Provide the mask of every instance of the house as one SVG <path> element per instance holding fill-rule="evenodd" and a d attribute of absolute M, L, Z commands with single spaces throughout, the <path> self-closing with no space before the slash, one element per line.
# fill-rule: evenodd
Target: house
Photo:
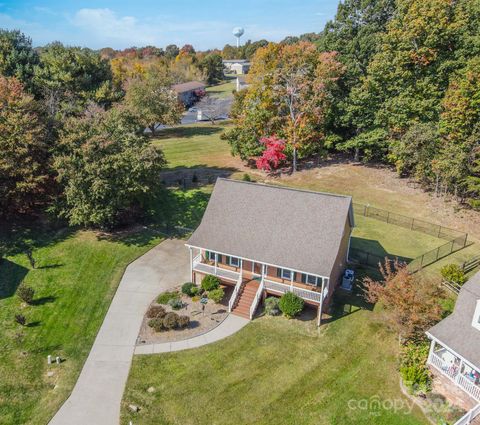
<path fill-rule="evenodd" d="M 238 75 L 248 73 L 249 70 L 251 65 L 250 62 L 244 59 L 234 59 L 230 60 L 224 60 L 222 61 L 225 69 L 230 73 L 234 73 Z"/>
<path fill-rule="evenodd" d="M 317 321 L 319 326 L 322 313 L 331 301 L 333 293 L 340 281 L 347 262 L 351 234 L 354 224 L 352 197 L 218 178 L 201 222 L 186 244 L 190 251 L 191 274 L 193 283 L 200 284 L 203 277 L 209 274 L 217 276 L 224 285 L 235 286 L 229 304 L 229 310 L 238 315 L 252 319 L 261 299 L 268 294 L 278 296 L 290 291 L 303 298 L 305 302 L 318 308 Z"/>
<path fill-rule="evenodd" d="M 173 85 L 172 88 L 177 94 L 180 101 L 187 107 L 191 106 L 201 98 L 202 94 L 204 94 L 206 86 L 204 83 L 196 81 L 189 81 L 191 82 L 182 83 Z"/>
<path fill-rule="evenodd" d="M 245 76 L 237 76 L 236 79 L 236 91 L 240 91 L 248 87 L 248 85 L 246 81 Z"/>
<path fill-rule="evenodd" d="M 478 403 L 480 399 L 480 271 L 463 285 L 459 293 L 453 313 L 428 330 L 427 335 L 431 340 L 431 344 L 427 363 L 442 376 L 446 377 L 452 384 L 462 390 Z"/>

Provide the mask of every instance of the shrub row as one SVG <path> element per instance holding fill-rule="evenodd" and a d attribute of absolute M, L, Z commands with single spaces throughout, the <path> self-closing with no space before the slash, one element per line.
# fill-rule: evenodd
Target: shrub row
<path fill-rule="evenodd" d="M 190 322 L 190 317 L 183 315 L 181 316 L 174 312 L 168 312 L 162 316 L 158 316 L 149 320 L 148 325 L 152 328 L 157 332 L 166 331 L 164 330 L 181 329 L 186 328 Z"/>

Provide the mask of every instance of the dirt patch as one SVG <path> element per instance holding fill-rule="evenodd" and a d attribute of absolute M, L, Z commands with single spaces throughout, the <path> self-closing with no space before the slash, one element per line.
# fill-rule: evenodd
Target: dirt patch
<path fill-rule="evenodd" d="M 211 330 L 220 324 L 228 316 L 228 304 L 233 288 L 229 287 L 222 287 L 225 291 L 225 295 L 223 299 L 220 303 L 215 303 L 209 300 L 205 307 L 198 301 L 193 301 L 192 298 L 182 294 L 181 299 L 184 305 L 180 310 L 174 310 L 168 305 L 162 305 L 167 312 L 173 311 L 180 315 L 185 315 L 190 318 L 190 322 L 187 328 L 183 329 L 176 329 L 168 331 L 157 332 L 148 326 L 149 319 L 145 316 L 143 320 L 137 341 L 137 345 L 178 341 L 188 339 L 205 333 Z M 149 306 L 159 305 L 155 300 Z M 180 288 L 175 289 L 180 290 Z"/>

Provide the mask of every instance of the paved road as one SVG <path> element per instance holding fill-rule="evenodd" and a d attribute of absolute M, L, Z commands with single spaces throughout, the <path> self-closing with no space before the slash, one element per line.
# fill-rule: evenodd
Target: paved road
<path fill-rule="evenodd" d="M 129 265 L 126 270 L 89 355 L 71 395 L 52 420 L 49 425 L 118 425 L 120 417 L 120 404 L 129 371 L 137 337 L 145 311 L 155 296 L 162 291 L 170 289 L 189 280 L 189 258 L 188 251 L 181 240 L 166 240 Z"/>

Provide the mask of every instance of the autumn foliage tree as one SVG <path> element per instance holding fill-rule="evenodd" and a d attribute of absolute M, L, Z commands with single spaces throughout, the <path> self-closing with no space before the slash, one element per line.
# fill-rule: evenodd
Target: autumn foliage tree
<path fill-rule="evenodd" d="M 284 152 L 286 144 L 285 140 L 279 138 L 275 136 L 264 137 L 260 139 L 260 143 L 265 146 L 265 149 L 260 157 L 256 160 L 256 164 L 257 168 L 266 171 L 270 171 L 279 167 L 280 163 L 286 159 Z"/>
<path fill-rule="evenodd" d="M 382 316 L 389 327 L 400 335 L 401 339 L 423 338 L 424 331 L 441 319 L 442 310 L 440 302 L 443 296 L 443 292 L 437 283 L 423 278 L 410 272 L 405 264 L 401 263 L 397 260 L 393 262 L 386 260 L 385 264 L 379 266 L 383 281 L 376 281 L 369 277 L 365 278 L 363 282 L 366 300 L 371 303 L 379 303 L 382 307 Z"/>

